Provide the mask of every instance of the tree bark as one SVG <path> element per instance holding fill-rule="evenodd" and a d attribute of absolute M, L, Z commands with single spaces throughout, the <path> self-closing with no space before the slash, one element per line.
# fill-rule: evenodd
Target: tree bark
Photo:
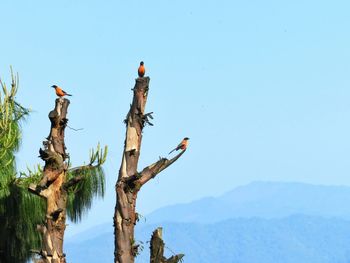
<path fill-rule="evenodd" d="M 175 255 L 167 259 L 164 256 L 164 247 L 165 245 L 163 240 L 162 239 L 162 228 L 158 228 L 153 232 L 150 244 L 150 263 L 174 263 L 181 262 L 184 255 L 182 254 Z"/>
<path fill-rule="evenodd" d="M 51 122 L 51 126 L 50 133 L 47 139 L 43 144 L 45 148 L 39 150 L 40 156 L 45 162 L 42 179 L 38 185 L 32 185 L 28 188 L 32 193 L 36 194 L 46 199 L 47 205 L 45 223 L 37 226 L 38 231 L 42 234 L 42 249 L 40 252 L 41 257 L 40 262 L 47 263 L 65 263 L 66 261 L 63 251 L 63 242 L 66 225 L 66 209 L 67 193 L 66 189 L 63 185 L 66 179 L 67 164 L 64 162 L 67 157 L 64 139 L 64 134 L 68 119 L 66 118 L 68 106 L 70 102 L 68 99 L 58 98 L 55 104 L 55 109 L 49 113 L 49 118 Z"/>
<path fill-rule="evenodd" d="M 151 165 L 145 168 L 140 172 L 136 171 L 139 159 L 142 139 L 142 132 L 145 125 L 150 123 L 148 118 L 152 118 L 151 113 L 145 114 L 145 108 L 147 100 L 149 88 L 149 77 L 137 78 L 133 91 L 133 100 L 129 111 L 125 119 L 126 127 L 126 136 L 124 144 L 124 149 L 118 179 L 115 187 L 116 191 L 117 200 L 115 208 L 114 221 L 115 249 L 114 254 L 115 258 L 114 263 L 133 263 L 135 258 L 138 253 L 138 249 L 139 245 L 136 244 L 134 237 L 134 228 L 138 220 L 138 215 L 136 212 L 136 202 L 138 193 L 142 186 L 151 179 L 178 159 L 184 152 L 184 150 L 170 160 L 163 158 Z"/>
<path fill-rule="evenodd" d="M 94 194 L 103 195 L 104 189 L 102 185 L 104 181 L 100 176 L 104 174 L 101 168 L 106 159 L 107 153 L 107 146 L 102 150 L 99 143 L 96 150 L 92 149 L 90 155 L 90 160 L 89 164 L 73 168 L 68 170 L 68 165 L 65 161 L 68 156 L 65 145 L 65 130 L 68 121 L 67 116 L 67 112 L 70 101 L 64 98 L 58 98 L 55 102 L 55 108 L 49 113 L 49 117 L 51 124 L 50 132 L 47 140 L 43 142 L 44 148 L 39 150 L 40 156 L 45 162 L 42 178 L 37 185 L 31 184 L 28 190 L 32 193 L 40 196 L 46 200 L 46 214 L 43 224 L 36 227 L 42 236 L 42 246 L 41 251 L 34 252 L 42 257 L 36 261 L 42 263 L 66 263 L 65 255 L 63 251 L 63 243 L 66 224 L 68 197 L 83 195 L 83 201 L 78 198 L 73 211 L 78 218 L 84 207 L 90 207 L 90 202 Z M 92 191 L 81 193 L 82 189 L 75 191 L 73 187 L 85 180 L 89 183 L 93 184 L 86 188 Z M 88 180 L 90 176 L 98 176 L 97 180 Z"/>

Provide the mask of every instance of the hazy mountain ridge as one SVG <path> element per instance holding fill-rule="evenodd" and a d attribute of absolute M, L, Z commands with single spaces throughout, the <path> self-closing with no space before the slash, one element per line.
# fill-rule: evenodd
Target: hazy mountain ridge
<path fill-rule="evenodd" d="M 326 186 L 297 183 L 261 182 L 254 182 L 245 186 L 241 186 L 221 196 L 217 197 L 204 198 L 190 203 L 174 205 L 161 208 L 153 212 L 146 217 L 148 223 L 167 222 L 183 222 L 212 223 L 221 221 L 232 218 L 248 218 L 252 217 L 271 218 L 281 218 L 296 214 L 303 214 L 312 216 L 331 217 L 337 217 L 346 219 L 350 219 L 350 206 L 345 206 L 344 203 L 350 203 L 350 187 L 338 186 Z"/>
<path fill-rule="evenodd" d="M 278 183 L 256 182 L 245 186 L 239 187 L 217 198 L 212 197 L 199 200 L 191 203 L 162 208 L 146 217 L 146 223 L 138 223 L 136 230 L 136 240 L 144 242 L 144 251 L 137 259 L 137 263 L 149 263 L 149 241 L 153 230 L 160 225 L 164 228 L 164 239 L 168 247 L 176 253 L 186 253 L 185 262 L 194 263 L 232 262 L 245 263 L 307 263 L 350 263 L 350 220 L 350 210 L 347 206 L 350 200 L 350 187 L 326 186 L 321 186 L 293 183 Z M 112 262 L 114 241 L 112 223 L 99 226 L 67 240 L 65 247 L 69 262 L 73 263 Z"/>
<path fill-rule="evenodd" d="M 329 219 L 299 215 L 281 219 L 264 219 L 260 218 L 242 219 L 233 219 L 213 224 L 179 223 L 163 223 L 165 245 L 176 253 L 182 253 L 186 255 L 185 262 L 198 263 L 226 263 L 230 262 L 249 263 L 308 263 L 312 262 L 319 263 L 350 263 L 350 221 L 339 219 Z M 110 231 L 91 239 L 80 242 L 66 242 L 66 248 L 69 262 L 74 263 L 113 262 L 113 229 L 109 227 Z M 150 225 L 140 225 L 137 229 L 136 239 L 143 242 L 144 248 L 142 254 L 138 257 L 136 263 L 149 263 L 149 242 L 152 231 L 160 225 L 152 224 Z M 171 252 L 168 248 L 166 253 L 170 256 Z"/>

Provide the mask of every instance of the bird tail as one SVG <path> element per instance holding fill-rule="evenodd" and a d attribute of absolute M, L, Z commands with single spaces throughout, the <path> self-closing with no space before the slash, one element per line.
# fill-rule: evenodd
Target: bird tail
<path fill-rule="evenodd" d="M 173 150 L 169 152 L 169 155 L 177 149 L 178 148 L 174 148 Z"/>
<path fill-rule="evenodd" d="M 67 93 L 64 95 L 68 96 L 72 96 L 73 95 Z"/>

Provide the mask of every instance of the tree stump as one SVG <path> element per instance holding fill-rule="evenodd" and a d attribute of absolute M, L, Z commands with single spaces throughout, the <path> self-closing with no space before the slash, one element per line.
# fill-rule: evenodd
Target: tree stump
<path fill-rule="evenodd" d="M 164 256 L 164 246 L 165 246 L 164 242 L 162 238 L 162 228 L 160 227 L 153 232 L 150 244 L 150 263 L 174 263 L 181 262 L 183 257 L 184 257 L 184 254 L 181 254 L 175 255 L 167 259 Z"/>

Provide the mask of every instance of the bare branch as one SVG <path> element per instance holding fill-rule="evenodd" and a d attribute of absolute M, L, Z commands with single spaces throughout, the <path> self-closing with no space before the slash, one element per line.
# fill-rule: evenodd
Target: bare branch
<path fill-rule="evenodd" d="M 48 197 L 48 190 L 40 187 L 40 186 L 37 185 L 32 183 L 28 187 L 28 191 L 31 192 L 31 193 L 41 197 L 46 198 Z"/>
<path fill-rule="evenodd" d="M 148 182 L 148 181 L 156 176 L 162 171 L 168 167 L 176 161 L 183 155 L 186 150 L 186 149 L 177 154 L 176 156 L 169 160 L 165 158 L 161 158 L 160 160 L 145 168 L 143 170 L 140 174 L 138 181 L 141 186 Z"/>

